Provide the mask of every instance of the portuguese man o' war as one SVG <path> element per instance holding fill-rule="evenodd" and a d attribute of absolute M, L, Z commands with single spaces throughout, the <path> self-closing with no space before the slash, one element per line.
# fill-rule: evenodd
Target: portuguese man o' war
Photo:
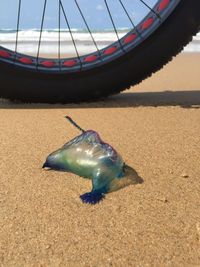
<path fill-rule="evenodd" d="M 62 147 L 49 155 L 44 163 L 43 168 L 47 168 L 60 171 L 65 171 L 73 173 L 82 177 L 92 179 L 92 191 L 79 196 L 84 203 L 96 204 L 105 197 L 105 194 L 119 189 L 128 185 L 133 184 L 142 183 L 143 181 L 141 177 L 139 177 L 136 171 L 124 163 L 122 158 L 112 146 L 102 141 L 98 133 L 92 130 L 84 130 L 73 121 L 70 117 L 66 116 L 67 119 L 77 128 L 83 133 L 68 142 Z"/>

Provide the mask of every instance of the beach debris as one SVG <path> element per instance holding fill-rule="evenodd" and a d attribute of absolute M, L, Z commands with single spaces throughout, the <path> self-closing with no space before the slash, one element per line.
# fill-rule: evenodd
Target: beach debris
<path fill-rule="evenodd" d="M 168 199 L 164 196 L 161 196 L 157 197 L 157 200 L 160 201 L 164 203 L 168 203 Z"/>
<path fill-rule="evenodd" d="M 198 236 L 199 242 L 200 240 L 200 222 L 199 222 L 197 223 L 196 224 L 196 228 Z"/>
<path fill-rule="evenodd" d="M 104 198 L 106 193 L 112 192 L 131 184 L 137 184 L 143 182 L 142 178 L 138 176 L 137 172 L 132 168 L 125 164 L 122 158 L 112 146 L 104 142 L 96 131 L 92 130 L 85 130 L 75 123 L 69 116 L 64 117 L 82 132 L 82 133 L 48 156 L 43 166 L 45 168 L 61 171 L 71 172 L 84 178 L 88 178 L 92 180 L 92 188 L 91 192 L 86 193 L 80 196 L 81 200 L 85 203 L 95 204 L 99 202 Z"/>
<path fill-rule="evenodd" d="M 181 175 L 182 178 L 189 178 L 189 175 L 187 173 L 183 172 Z"/>
<path fill-rule="evenodd" d="M 48 243 L 45 247 L 46 250 L 50 249 L 51 247 L 50 243 L 49 245 Z"/>

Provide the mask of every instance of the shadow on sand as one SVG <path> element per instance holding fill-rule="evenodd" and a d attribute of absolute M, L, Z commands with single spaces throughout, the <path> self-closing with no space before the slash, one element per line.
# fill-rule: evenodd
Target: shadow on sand
<path fill-rule="evenodd" d="M 179 106 L 183 108 L 191 108 L 196 109 L 200 108 L 200 91 L 166 91 L 162 92 L 146 92 L 136 93 L 130 92 L 122 93 L 118 95 L 110 97 L 106 99 L 103 99 L 97 102 L 90 102 L 78 104 L 79 103 L 73 104 L 32 104 L 26 103 L 26 104 L 18 102 L 13 102 L 8 100 L 0 99 L 0 109 L 8 109 L 12 108 L 17 109 L 61 109 L 70 108 L 68 109 L 85 108 L 125 108 L 148 107 L 173 106 Z"/>

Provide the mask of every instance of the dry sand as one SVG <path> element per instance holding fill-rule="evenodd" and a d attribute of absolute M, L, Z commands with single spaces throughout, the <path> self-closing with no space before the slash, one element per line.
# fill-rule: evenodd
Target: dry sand
<path fill-rule="evenodd" d="M 175 266 L 200 266 L 200 55 L 182 54 L 161 71 L 148 80 L 125 93 L 97 103 L 77 105 L 29 105 L 15 104 L 4 101 L 0 103 L 0 229 L 0 266 L 39 266 Z M 41 167 L 47 155 L 79 133 L 64 118 L 65 114 L 71 116 L 84 128 L 97 130 L 105 141 L 113 145 L 123 156 L 124 160 L 135 169 L 144 180 L 143 184 L 130 186 L 107 195 L 105 200 L 98 205 L 92 206 L 82 204 L 78 195 L 91 190 L 91 181 L 69 174 L 42 170 Z"/>

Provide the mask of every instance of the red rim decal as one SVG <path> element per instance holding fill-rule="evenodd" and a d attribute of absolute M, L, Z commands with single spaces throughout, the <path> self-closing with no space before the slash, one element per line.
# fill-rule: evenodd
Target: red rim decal
<path fill-rule="evenodd" d="M 158 10 L 159 12 L 166 8 L 170 2 L 170 0 L 162 0 L 158 7 Z"/>
<path fill-rule="evenodd" d="M 24 64 L 32 64 L 33 62 L 30 58 L 24 57 L 20 58 L 19 57 L 19 61 Z"/>
<path fill-rule="evenodd" d="M 7 51 L 1 50 L 0 51 L 0 57 L 9 58 L 11 56 Z"/>
<path fill-rule="evenodd" d="M 132 34 L 128 36 L 124 39 L 124 43 L 127 44 L 134 41 L 136 39 L 137 35 L 136 34 Z"/>
<path fill-rule="evenodd" d="M 37 71 L 43 71 L 46 69 L 49 73 L 58 71 L 63 73 L 79 71 L 90 68 L 105 64 L 121 56 L 121 55 L 138 46 L 156 30 L 166 19 L 176 6 L 182 0 L 156 0 L 156 3 L 145 17 L 141 18 L 140 22 L 135 26 L 124 36 L 117 41 L 116 40 L 111 44 L 98 51 L 87 54 L 87 53 L 77 57 L 75 56 L 71 58 L 38 58 L 27 55 L 20 54 L 16 51 L 10 50 L 6 48 L 0 46 L 0 62 L 7 62 L 10 64 L 14 64 L 20 67 L 29 69 L 33 68 L 35 71 L 35 65 Z M 140 38 L 140 34 L 145 35 Z M 37 68 L 41 66 L 41 70 Z"/>
<path fill-rule="evenodd" d="M 117 51 L 117 47 L 113 46 L 114 47 L 111 47 L 105 50 L 104 53 L 105 55 L 109 55 L 115 53 Z"/>
<path fill-rule="evenodd" d="M 153 24 L 154 20 L 151 16 L 150 18 L 149 18 L 145 21 L 143 23 L 141 27 L 143 31 L 144 30 L 148 28 Z"/>
<path fill-rule="evenodd" d="M 42 66 L 50 68 L 54 66 L 56 64 L 52 61 L 45 61 L 41 62 L 41 64 Z"/>
<path fill-rule="evenodd" d="M 96 61 L 98 57 L 96 55 L 92 55 L 87 57 L 83 60 L 86 62 L 91 62 Z"/>
<path fill-rule="evenodd" d="M 77 63 L 77 61 L 75 60 L 68 60 L 70 61 L 65 61 L 63 64 L 63 66 L 68 67 L 72 67 L 76 65 Z"/>

